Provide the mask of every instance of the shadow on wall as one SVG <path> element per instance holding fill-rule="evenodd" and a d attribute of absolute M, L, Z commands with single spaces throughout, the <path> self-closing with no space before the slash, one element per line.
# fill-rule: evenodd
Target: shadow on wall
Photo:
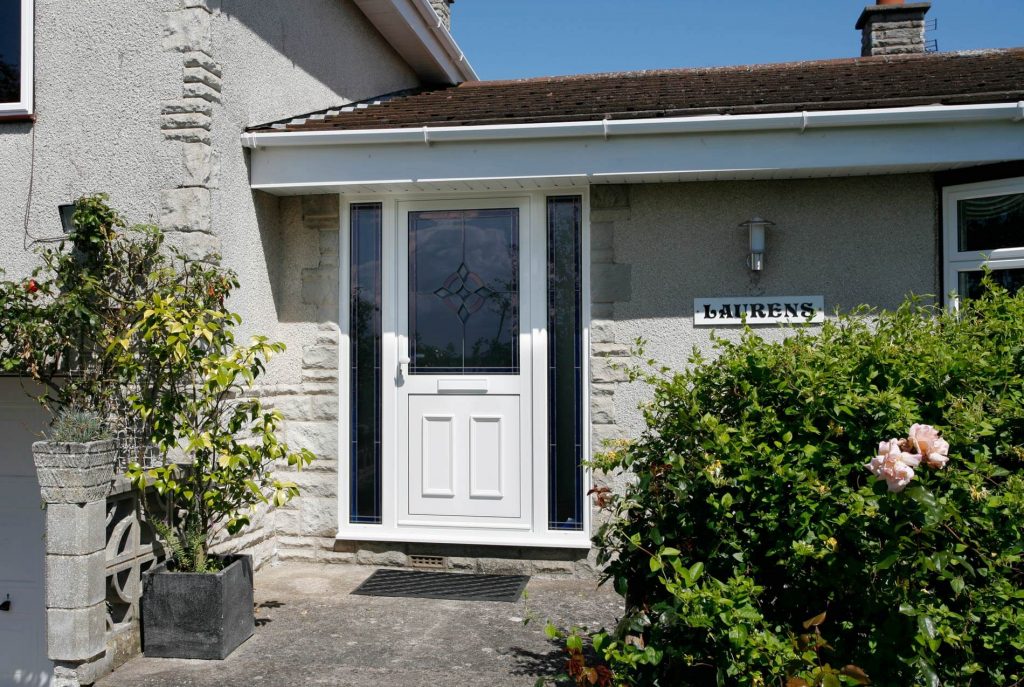
<path fill-rule="evenodd" d="M 379 34 L 376 29 L 355 5 L 347 0 L 302 0 L 300 12 L 294 2 L 255 2 L 251 0 L 208 0 L 208 5 L 229 22 L 237 21 L 290 62 L 292 67 L 300 69 L 330 90 L 352 100 L 360 100 L 416 85 L 416 78 L 412 71 Z M 217 47 L 218 59 L 224 64 L 248 65 L 244 36 L 236 36 L 239 40 L 231 40 L 232 32 L 221 31 Z M 276 78 L 287 77 L 286 73 L 253 73 L 252 78 L 262 79 L 259 91 L 274 91 Z M 280 116 L 302 115 L 301 107 Z M 234 60 L 223 53 L 239 51 Z M 386 90 L 381 90 L 382 81 L 387 83 Z M 339 97 L 337 103 L 341 105 L 343 98 Z M 255 72 L 261 65 L 253 65 Z"/>
<path fill-rule="evenodd" d="M 258 228 L 267 276 L 269 280 L 275 307 L 279 321 L 296 320 L 294 316 L 290 318 L 284 318 L 286 305 L 282 288 L 282 282 L 284 242 L 281 214 L 281 199 L 276 196 L 257 190 L 251 192 L 256 222 Z M 248 176 L 250 156 L 245 150 L 246 171 Z"/>
<path fill-rule="evenodd" d="M 338 322 L 340 289 L 339 280 L 339 197 L 334 194 L 279 197 L 257 190 L 252 195 L 264 260 L 278 321 L 282 323 L 297 323 L 334 324 Z"/>

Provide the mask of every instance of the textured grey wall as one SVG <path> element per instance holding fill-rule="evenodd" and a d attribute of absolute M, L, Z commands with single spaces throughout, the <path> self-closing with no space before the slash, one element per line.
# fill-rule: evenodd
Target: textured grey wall
<path fill-rule="evenodd" d="M 614 303 L 614 339 L 625 344 L 641 336 L 648 340 L 647 354 L 670 367 L 682 367 L 694 346 L 708 351 L 710 329 L 692 327 L 693 298 L 757 295 L 824 295 L 827 309 L 848 309 L 863 303 L 891 309 L 908 293 L 935 294 L 939 290 L 938 202 L 930 175 L 905 175 L 836 179 L 644 185 L 628 186 L 629 216 L 614 223 L 614 262 L 630 265 L 631 278 L 629 300 Z M 757 214 L 778 224 L 768 234 L 765 270 L 758 275 L 746 268 L 747 234 L 737 225 Z M 628 437 L 642 427 L 637 406 L 648 394 L 640 385 L 619 384 L 614 395 L 616 423 Z M 760 326 L 759 331 L 771 338 L 781 337 L 785 331 L 774 325 Z M 718 335 L 736 336 L 739 327 L 715 329 Z"/>
<path fill-rule="evenodd" d="M 290 0 L 158 0 L 136 3 L 113 3 L 106 0 L 36 0 L 36 123 L 0 122 L 0 266 L 11 278 L 27 275 L 35 261 L 25 247 L 24 215 L 29 205 L 28 233 L 35 236 L 60 236 L 56 206 L 86 193 L 105 191 L 131 222 L 160 222 L 162 192 L 196 183 L 183 167 L 183 142 L 164 136 L 161 114 L 166 103 L 182 103 L 183 81 L 188 81 L 181 48 L 172 48 L 169 26 L 184 14 L 209 12 L 204 36 L 197 21 L 184 21 L 193 39 L 221 68 L 220 94 L 212 103 L 210 187 L 212 233 L 218 238 L 224 264 L 238 271 L 243 285 L 232 305 L 243 315 L 245 334 L 258 331 L 285 341 L 290 349 L 271 370 L 280 378 L 298 374 L 303 343 L 315 336 L 314 317 L 308 326 L 294 323 L 295 313 L 279 318 L 276 305 L 286 298 L 279 292 L 300 288 L 298 274 L 281 246 L 295 238 L 284 234 L 279 222 L 279 200 L 249 190 L 247 158 L 238 138 L 244 127 L 416 86 L 418 79 L 350 0 L 303 0 L 301 13 Z M 35 144 L 33 191 L 28 201 L 33 139 Z M 309 259 L 319 255 L 314 245 Z"/>
<path fill-rule="evenodd" d="M 53 236 L 61 233 L 56 206 L 88 192 L 108 190 L 114 203 L 136 221 L 156 220 L 160 208 L 157 190 L 174 184 L 180 163 L 175 149 L 160 136 L 160 102 L 181 92 L 181 56 L 161 49 L 166 10 L 178 8 L 179 0 L 163 0 L 139 3 L 112 3 L 107 0 L 36 0 L 35 87 L 36 124 L 0 122 L 0 266 L 11 276 L 25 275 L 33 262 L 24 249 L 24 221 L 32 160 L 32 143 L 35 138 L 34 186 L 29 216 L 29 232 L 36 236 Z"/>

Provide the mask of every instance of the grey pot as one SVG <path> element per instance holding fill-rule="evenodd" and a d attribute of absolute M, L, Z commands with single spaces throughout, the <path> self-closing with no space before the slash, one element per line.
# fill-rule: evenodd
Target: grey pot
<path fill-rule="evenodd" d="M 202 659 L 224 659 L 254 633 L 253 574 L 251 557 L 247 555 L 224 557 L 227 564 L 221 571 L 211 574 L 168 572 L 164 563 L 144 575 L 141 614 L 143 650 L 148 657 Z"/>
<path fill-rule="evenodd" d="M 88 503 L 105 499 L 109 492 L 113 478 L 117 455 L 117 442 L 113 439 L 86 443 L 35 442 L 32 446 L 33 455 L 43 500 L 49 503 Z"/>

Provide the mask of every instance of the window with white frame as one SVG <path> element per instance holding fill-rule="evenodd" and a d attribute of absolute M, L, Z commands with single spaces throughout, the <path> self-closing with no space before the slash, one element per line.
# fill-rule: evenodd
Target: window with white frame
<path fill-rule="evenodd" d="M 1024 288 L 1024 177 L 947 187 L 943 190 L 945 275 L 945 291 L 957 293 L 954 298 L 975 298 L 981 292 L 982 268 L 988 266 L 995 280 L 1012 291 Z"/>
<path fill-rule="evenodd" d="M 0 0 L 0 118 L 9 116 L 28 115 L 32 113 L 33 59 L 33 25 L 34 0 Z"/>

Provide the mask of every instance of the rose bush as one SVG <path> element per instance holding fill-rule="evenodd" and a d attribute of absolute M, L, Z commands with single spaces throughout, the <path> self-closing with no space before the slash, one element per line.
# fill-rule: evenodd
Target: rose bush
<path fill-rule="evenodd" d="M 602 456 L 595 467 L 634 475 L 624 495 L 600 494 L 612 516 L 595 537 L 608 577 L 627 600 L 627 613 L 617 628 L 593 636 L 594 648 L 620 685 L 908 685 L 1015 685 L 1024 679 L 1024 293 L 1013 296 L 990 284 L 990 293 L 951 312 L 912 298 L 895 312 L 857 312 L 772 344 L 748 330 L 736 343 L 718 339 L 713 361 L 694 353 L 688 368 L 680 373 L 646 366 L 631 373 L 654 388 L 642 437 Z"/>

